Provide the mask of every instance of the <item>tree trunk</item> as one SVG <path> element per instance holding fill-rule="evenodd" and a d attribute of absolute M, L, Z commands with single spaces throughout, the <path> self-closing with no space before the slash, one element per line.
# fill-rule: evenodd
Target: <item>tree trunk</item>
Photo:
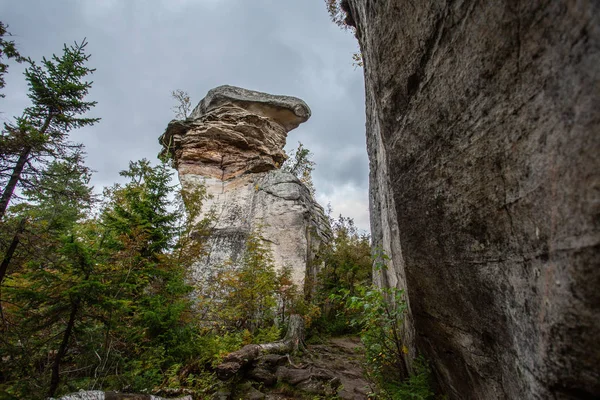
<path fill-rule="evenodd" d="M 8 267 L 20 240 L 20 236 L 23 231 L 25 226 L 26 218 L 22 218 L 17 229 L 17 230 L 0 266 L 0 285 L 1 285 L 6 274 Z"/>
<path fill-rule="evenodd" d="M 264 354 L 282 354 L 296 352 L 305 349 L 304 340 L 305 331 L 303 318 L 299 315 L 295 314 L 290 316 L 288 329 L 284 339 L 276 342 L 261 344 L 253 344 L 247 345 L 237 351 L 231 353 L 224 357 L 223 362 L 216 367 L 216 372 L 219 379 L 226 380 L 232 377 L 241 369 L 255 360 L 260 356 Z"/>
<path fill-rule="evenodd" d="M 18 182 L 21 180 L 21 176 L 25 165 L 32 151 L 32 145 L 30 144 L 24 147 L 14 168 L 10 178 L 0 197 L 0 222 L 4 216 Z M 50 125 L 54 117 L 51 113 L 46 116 L 44 123 L 39 131 L 40 135 L 44 135 L 50 126 Z M 20 132 L 24 135 L 23 131 Z"/>
<path fill-rule="evenodd" d="M 9 203 L 11 199 L 17 184 L 20 181 L 22 172 L 31 152 L 31 147 L 26 147 L 21 153 L 14 168 L 10 178 L 0 197 L 0 220 L 2 220 L 4 216 Z"/>
<path fill-rule="evenodd" d="M 60 380 L 59 371 L 60 373 L 60 363 L 62 359 L 66 353 L 70 339 L 75 323 L 76 316 L 78 311 L 80 301 L 76 299 L 76 301 L 72 303 L 72 308 L 67 326 L 65 331 L 63 337 L 60 347 L 54 361 L 52 368 L 52 373 L 48 397 L 53 397 L 58 387 Z"/>

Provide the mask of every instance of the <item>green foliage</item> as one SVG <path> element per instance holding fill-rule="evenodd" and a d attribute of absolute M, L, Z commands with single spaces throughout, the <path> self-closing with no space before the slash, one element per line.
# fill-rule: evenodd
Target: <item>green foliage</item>
<path fill-rule="evenodd" d="M 259 328 L 252 338 L 252 342 L 256 344 L 265 343 L 270 343 L 281 339 L 282 335 L 282 329 L 275 325 L 269 326 L 271 327 Z"/>
<path fill-rule="evenodd" d="M 136 244 L 143 255 L 157 255 L 165 252 L 174 244 L 177 227 L 176 223 L 180 217 L 179 210 L 169 211 L 171 200 L 168 195 L 174 192 L 174 186 L 170 185 L 171 175 L 166 165 L 162 163 L 155 167 L 151 166 L 148 160 L 144 159 L 136 162 L 130 162 L 129 170 L 121 171 L 120 175 L 131 179 L 124 187 L 116 185 L 104 192 L 107 200 L 102 219 L 105 225 L 111 228 L 113 234 L 119 236 L 123 235 L 129 239 L 139 239 Z M 120 242 L 115 243 L 125 247 L 126 241 L 124 237 Z"/>
<path fill-rule="evenodd" d="M 367 377 L 373 384 L 379 397 L 394 400 L 415 399 L 422 400 L 433 399 L 434 394 L 430 388 L 430 371 L 424 359 L 413 360 L 414 371 L 411 375 L 406 365 L 408 350 L 402 341 L 402 325 L 406 308 L 406 304 L 403 299 L 403 291 L 396 289 L 384 289 L 372 287 L 364 287 L 359 289 L 356 296 L 347 297 L 347 307 L 356 312 L 352 324 L 360 328 L 360 336 L 365 348 L 365 366 Z"/>
<path fill-rule="evenodd" d="M 87 185 L 88 172 L 58 163 L 48 171 L 60 170 L 60 174 L 45 175 L 37 190 L 26 193 L 31 202 L 14 207 L 10 220 L 24 218 L 28 221 L 23 241 L 32 247 L 21 248 L 12 261 L 14 268 L 2 289 L 3 329 L 0 356 L 11 361 L 11 370 L 1 370 L 0 390 L 18 397 L 40 398 L 48 394 L 96 388 L 126 390 L 158 390 L 173 381 L 172 371 L 181 370 L 178 377 L 192 385 L 204 385 L 211 380 L 209 372 L 190 367 L 199 360 L 214 356 L 211 352 L 231 349 L 231 345 L 215 342 L 215 351 L 198 345 L 204 332 L 196 323 L 189 295 L 192 289 L 186 282 L 186 272 L 193 261 L 189 233 L 208 225 L 205 220 L 193 221 L 185 217 L 198 217 L 195 207 L 187 216 L 180 213 L 181 207 L 170 210 L 175 188 L 170 183 L 170 174 L 162 164 L 154 167 L 146 160 L 133 163 L 121 174 L 130 180 L 122 186 L 116 185 L 107 190 L 98 218 L 85 218 L 84 212 L 91 207 L 90 189 Z M 71 180 L 48 179 L 52 176 L 64 176 L 67 168 L 74 170 Z M 200 204 L 206 192 L 184 194 Z"/>
<path fill-rule="evenodd" d="M 361 234 L 355 226 L 352 219 L 340 216 L 335 220 L 330 218 L 333 236 L 331 242 L 322 250 L 321 255 L 324 265 L 318 277 L 318 288 L 315 300 L 322 310 L 322 315 L 316 322 L 315 328 L 322 332 L 330 334 L 337 335 L 355 332 L 357 328 L 350 324 L 355 312 L 347 308 L 345 298 L 355 295 L 358 288 L 371 283 L 372 260 L 371 256 L 370 237 L 366 234 Z"/>
<path fill-rule="evenodd" d="M 30 376 L 29 380 L 18 381 L 14 388 L 17 393 L 38 393 L 48 389 L 57 378 L 61 360 L 67 357 L 68 343 L 75 331 L 87 325 L 87 321 L 82 321 L 76 328 L 75 324 L 84 303 L 95 298 L 98 284 L 93 275 L 94 252 L 79 238 L 83 231 L 77 223 L 91 203 L 91 189 L 88 185 L 89 173 L 79 164 L 72 165 L 55 161 L 48 167 L 48 173 L 38 179 L 36 189 L 25 191 L 31 202 L 21 204 L 13 210 L 15 214 L 12 218 L 26 221 L 23 240 L 28 246 L 11 256 L 9 263 L 18 266 L 7 277 L 4 292 L 9 301 L 4 300 L 7 306 L 3 315 L 1 354 L 17 367 L 9 373 L 9 377 L 15 373 Z M 40 370 L 51 370 L 52 380 L 48 374 L 36 374 Z"/>
<path fill-rule="evenodd" d="M 84 100 L 93 83 L 84 79 L 94 71 L 86 65 L 91 55 L 85 54 L 86 40 L 68 47 L 65 44 L 61 58 L 53 54 L 51 59 L 43 58 L 40 66 L 30 59 L 23 59 L 30 65 L 25 71 L 25 77 L 29 87 L 28 96 L 32 104 L 24 110 L 21 116 L 15 118 L 14 122 L 5 123 L 0 138 L 0 185 L 2 192 L 0 199 L 0 221 L 4 216 L 16 188 L 31 189 L 36 187 L 36 179 L 47 173 L 47 166 L 56 160 L 68 162 L 82 153 L 82 146 L 68 142 L 67 135 L 71 130 L 96 123 L 99 118 L 89 118 L 82 116 L 94 106 L 96 102 Z"/>
<path fill-rule="evenodd" d="M 215 284 L 211 296 L 214 317 L 229 330 L 242 330 L 246 329 L 253 333 L 259 329 L 272 325 L 275 317 L 275 308 L 277 304 L 275 293 L 277 278 L 273 261 L 268 247 L 264 245 L 258 234 L 250 234 L 247 239 L 245 252 L 239 266 L 232 264 L 224 265 L 217 275 Z"/>
<path fill-rule="evenodd" d="M 287 171 L 294 175 L 308 188 L 313 196 L 315 192 L 312 180 L 312 172 L 314 169 L 315 164 L 312 160 L 312 154 L 310 150 L 306 149 L 302 143 L 298 141 L 298 147 L 283 164 L 281 168 L 283 171 Z"/>
<path fill-rule="evenodd" d="M 372 286 L 373 257 L 371 255 L 370 239 L 368 235 L 359 233 L 351 219 L 340 216 L 337 220 L 330 219 L 333 237 L 330 243 L 320 254 L 324 266 L 319 276 L 315 299 L 322 312 L 322 316 L 318 318 L 312 331 L 313 341 L 317 335 L 327 334 L 336 335 L 358 333 L 365 348 L 365 369 L 367 377 L 372 383 L 374 394 L 378 398 L 398 400 L 409 399 L 433 399 L 433 394 L 430 388 L 430 371 L 423 359 L 412 360 L 413 374 L 409 373 L 406 363 L 408 352 L 402 341 L 403 320 L 406 309 L 402 291 L 395 289 L 383 289 Z M 377 254 L 376 270 L 381 269 L 386 258 L 385 254 Z"/>
<path fill-rule="evenodd" d="M 231 332 L 248 332 L 246 343 L 255 342 L 260 339 L 268 339 L 278 338 L 282 331 L 275 327 L 276 319 L 279 325 L 285 324 L 290 314 L 298 310 L 300 296 L 296 287 L 291 280 L 291 271 L 286 268 L 276 271 L 275 266 L 269 246 L 261 239 L 260 230 L 249 235 L 246 241 L 246 248 L 239 264 L 227 263 L 221 266 L 212 283 L 200 301 L 207 314 L 206 319 L 213 322 L 213 326 L 222 331 Z"/>
<path fill-rule="evenodd" d="M 93 82 L 83 80 L 95 71 L 86 66 L 91 56 L 85 53 L 87 43 L 85 39 L 80 43 L 75 43 L 70 46 L 64 45 L 62 57 L 54 55 L 49 59 L 43 58 L 40 66 L 32 60 L 27 58 L 29 66 L 25 71 L 25 75 L 29 88 L 28 96 L 33 104 L 25 109 L 22 117 L 18 119 L 20 124 L 24 124 L 35 129 L 49 139 L 58 140 L 64 139 L 66 133 L 73 129 L 93 124 L 99 120 L 98 118 L 88 118 L 79 116 L 84 114 L 97 104 L 93 101 L 84 101 Z"/>
<path fill-rule="evenodd" d="M 5 88 L 5 80 L 4 76 L 7 72 L 8 68 L 7 60 L 13 59 L 17 62 L 22 62 L 24 59 L 20 54 L 17 49 L 14 41 L 5 39 L 8 36 L 12 36 L 7 30 L 9 27 L 0 21 L 0 89 Z M 0 92 L 0 97 L 4 98 L 6 96 Z"/>
<path fill-rule="evenodd" d="M 349 29 L 353 27 L 349 24 L 348 17 L 348 4 L 347 0 L 325 0 L 326 6 L 331 19 L 334 23 L 343 29 Z"/>

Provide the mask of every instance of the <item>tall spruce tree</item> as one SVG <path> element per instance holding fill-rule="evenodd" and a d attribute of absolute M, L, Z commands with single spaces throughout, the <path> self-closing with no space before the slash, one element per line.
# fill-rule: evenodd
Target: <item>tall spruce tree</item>
<path fill-rule="evenodd" d="M 83 156 L 82 152 L 76 152 L 64 160 L 54 161 L 48 165 L 43 175 L 33 176 L 31 182 L 31 186 L 24 189 L 23 194 L 26 201 L 15 208 L 12 216 L 2 225 L 7 228 L 5 234 L 9 234 L 9 244 L 1 247 L 5 248 L 0 267 L 0 286 L 3 281 L 21 240 L 25 240 L 29 246 L 28 253 L 36 253 L 36 237 L 59 234 L 62 229 L 66 229 L 74 224 L 78 219 L 83 217 L 85 211 L 89 209 L 92 198 L 91 189 L 88 185 L 91 174 L 89 170 L 83 163 Z M 43 225 L 43 233 L 38 229 Z"/>
<path fill-rule="evenodd" d="M 198 350 L 194 342 L 198 332 L 191 316 L 190 288 L 185 279 L 187 268 L 195 258 L 201 247 L 190 242 L 190 234 L 207 225 L 195 211 L 184 217 L 180 208 L 172 209 L 175 188 L 171 183 L 171 175 L 165 165 L 153 166 L 146 160 L 130 163 L 130 168 L 121 174 L 129 179 L 124 185 L 116 185 L 106 191 L 105 201 L 97 218 L 91 217 L 86 211 L 92 203 L 86 170 L 64 163 L 53 163 L 36 185 L 41 189 L 22 193 L 29 200 L 11 208 L 6 222 L 27 218 L 22 242 L 11 263 L 11 273 L 6 276 L 1 298 L 6 306 L 0 338 L 0 357 L 10 360 L 10 367 L 0 364 L 0 399 L 5 385 L 6 390 L 17 397 L 40 398 L 83 388 L 144 390 L 158 386 L 164 381 L 164 373 L 175 365 L 192 362 Z M 199 206 L 206 192 L 186 193 L 187 201 Z M 61 179 L 64 175 L 73 177 L 69 180 Z"/>
<path fill-rule="evenodd" d="M 93 83 L 88 81 L 84 78 L 95 71 L 86 65 L 90 57 L 85 52 L 86 43 L 85 39 L 80 43 L 64 47 L 62 56 L 53 55 L 50 59 L 43 58 L 40 66 L 29 58 L 25 60 L 29 65 L 24 74 L 29 87 L 28 96 L 32 103 L 14 122 L 5 123 L 0 138 L 0 188 L 2 192 L 0 199 L 0 221 L 4 218 L 6 210 L 18 187 L 35 190 L 34 180 L 42 174 L 49 163 L 55 160 L 64 160 L 81 151 L 81 145 L 70 143 L 67 136 L 71 130 L 96 123 L 100 119 L 83 117 L 97 102 L 84 101 Z"/>
<path fill-rule="evenodd" d="M 190 259 L 177 253 L 182 216 L 181 209 L 171 207 L 176 188 L 171 183 L 171 175 L 165 163 L 153 167 L 147 159 L 130 163 L 129 169 L 120 173 L 129 180 L 125 185 L 116 185 L 105 192 L 107 200 L 101 216 L 101 223 L 107 233 L 104 248 L 109 254 L 110 272 L 109 279 L 112 283 L 111 302 L 106 308 L 108 312 L 105 318 L 106 334 L 104 342 L 118 350 L 121 363 L 128 366 L 130 373 L 116 378 L 128 380 L 127 384 L 138 390 L 151 386 L 159 385 L 163 378 L 160 372 L 166 370 L 174 361 L 181 362 L 188 356 L 193 325 L 184 322 L 183 316 L 190 313 L 190 303 L 189 294 L 192 288 L 185 283 L 186 264 Z"/>
<path fill-rule="evenodd" d="M 55 161 L 49 164 L 45 174 L 34 179 L 36 190 L 25 190 L 23 194 L 28 200 L 13 208 L 10 218 L 25 222 L 20 233 L 25 244 L 11 254 L 6 251 L 3 262 L 14 267 L 10 274 L 5 275 L 7 283 L 3 288 L 1 302 L 9 306 L 6 313 L 2 313 L 2 339 L 0 351 L 4 357 L 10 357 L 12 366 L 10 372 L 2 371 L 9 379 L 15 373 L 31 378 L 18 383 L 14 389 L 17 394 L 36 397 L 43 392 L 51 396 L 56 392 L 60 379 L 60 368 L 82 316 L 81 312 L 86 299 L 95 294 L 90 283 L 96 276 L 92 274 L 94 267 L 94 252 L 81 239 L 79 223 L 91 206 L 92 197 L 89 182 L 90 175 L 79 157 L 64 161 Z M 53 354 L 53 358 L 49 359 L 48 354 Z"/>

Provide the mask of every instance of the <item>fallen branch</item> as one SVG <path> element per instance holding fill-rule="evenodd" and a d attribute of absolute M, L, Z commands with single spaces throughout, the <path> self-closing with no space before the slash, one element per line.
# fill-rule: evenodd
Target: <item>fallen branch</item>
<path fill-rule="evenodd" d="M 305 334 L 303 318 L 299 315 L 295 314 L 290 316 L 288 329 L 284 339 L 276 342 L 261 344 L 252 344 L 244 346 L 239 350 L 231 353 L 224 357 L 223 362 L 216 367 L 216 373 L 218 378 L 222 380 L 226 380 L 230 378 L 243 368 L 264 354 L 287 354 L 305 350 L 304 338 Z"/>

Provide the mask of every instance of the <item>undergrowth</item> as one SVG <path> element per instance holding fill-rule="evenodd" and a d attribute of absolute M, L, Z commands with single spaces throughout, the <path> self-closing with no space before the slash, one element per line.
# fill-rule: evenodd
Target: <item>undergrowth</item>
<path fill-rule="evenodd" d="M 407 308 L 406 303 L 403 299 L 403 290 L 392 288 L 362 287 L 357 290 L 358 295 L 346 298 L 347 308 L 355 313 L 351 322 L 352 326 L 360 328 L 359 335 L 365 348 L 365 369 L 366 377 L 372 384 L 373 397 L 394 400 L 427 400 L 435 398 L 430 384 L 431 378 L 431 371 L 425 359 L 421 357 L 409 361 L 409 351 L 402 339 L 402 332 L 405 312 Z M 411 369 L 407 366 L 412 365 Z"/>

